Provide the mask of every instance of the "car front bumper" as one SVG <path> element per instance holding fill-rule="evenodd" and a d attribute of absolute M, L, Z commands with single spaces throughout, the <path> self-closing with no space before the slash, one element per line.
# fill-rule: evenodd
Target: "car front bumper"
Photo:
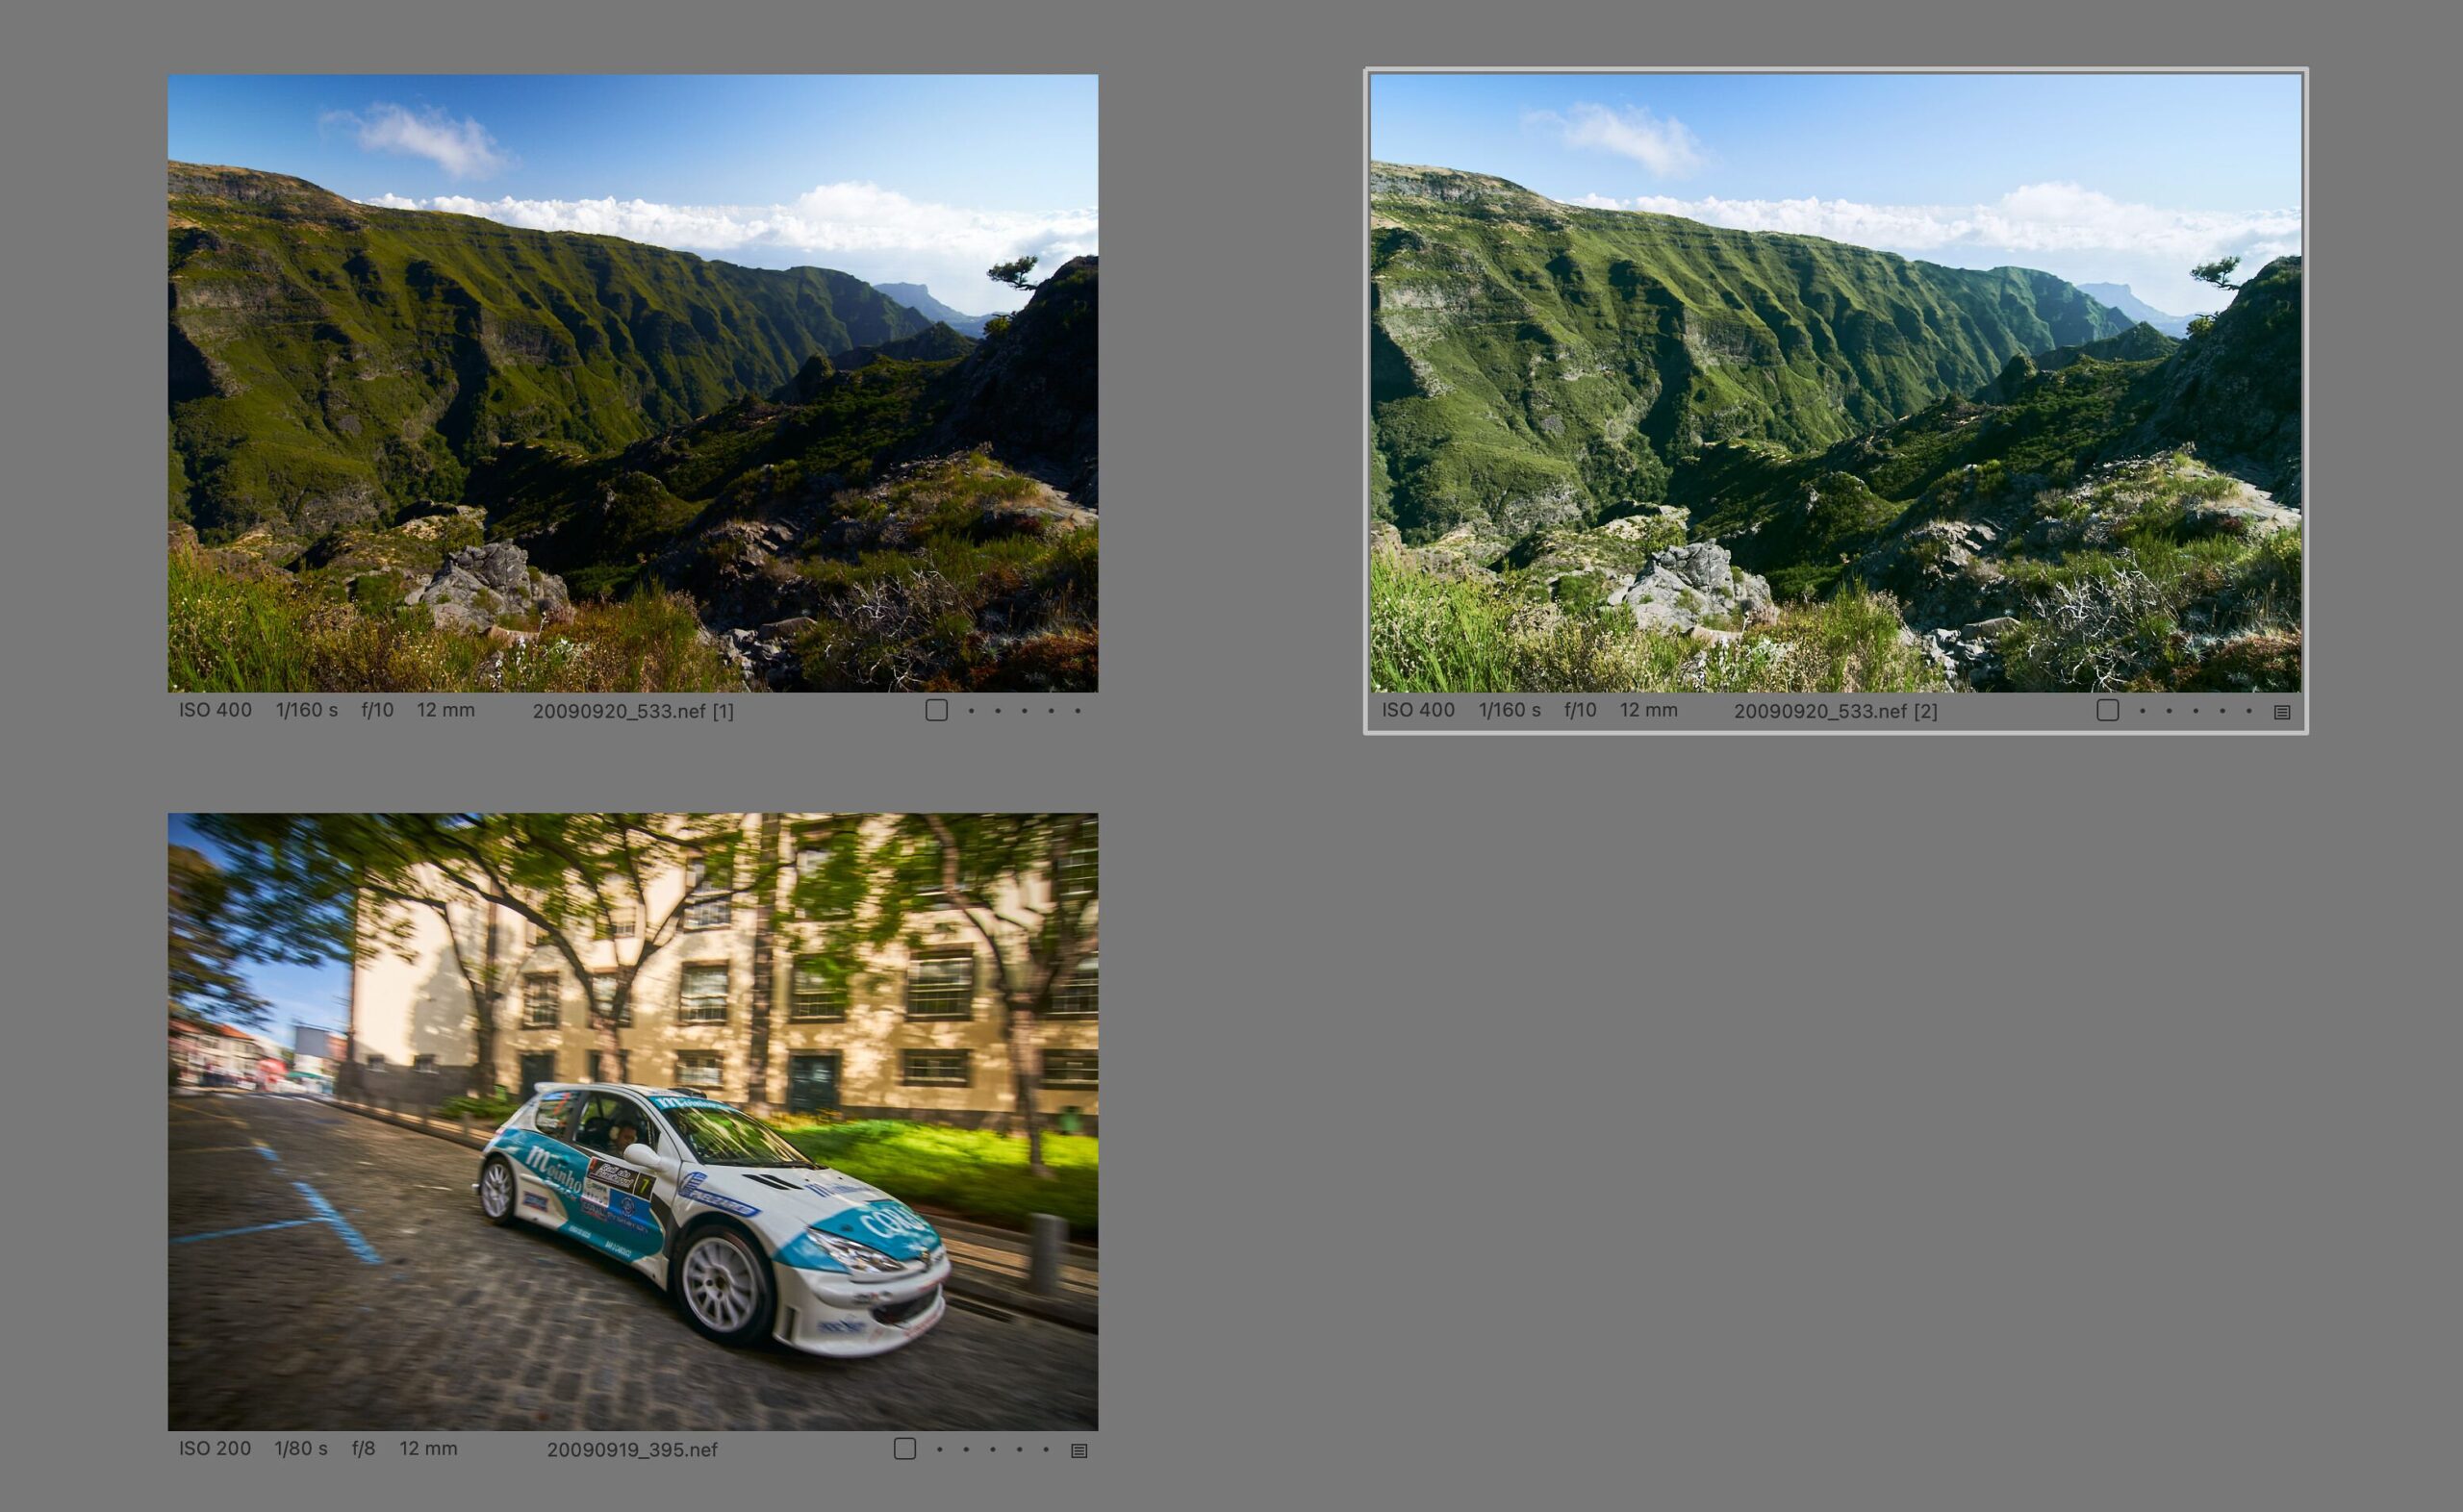
<path fill-rule="evenodd" d="M 808 1271 L 773 1261 L 779 1300 L 774 1336 L 781 1343 L 804 1352 L 838 1357 L 877 1355 L 900 1348 L 936 1326 L 948 1311 L 944 1289 L 952 1271 L 946 1249 L 930 1267 L 914 1274 L 886 1278 L 856 1277 L 844 1273 Z"/>

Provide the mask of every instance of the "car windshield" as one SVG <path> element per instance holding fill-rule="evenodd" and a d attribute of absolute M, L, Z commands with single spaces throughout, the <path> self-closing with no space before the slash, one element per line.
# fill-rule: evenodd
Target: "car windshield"
<path fill-rule="evenodd" d="M 815 1165 L 774 1130 L 762 1122 L 730 1109 L 687 1106 L 668 1109 L 668 1116 L 703 1166 L 810 1167 Z"/>

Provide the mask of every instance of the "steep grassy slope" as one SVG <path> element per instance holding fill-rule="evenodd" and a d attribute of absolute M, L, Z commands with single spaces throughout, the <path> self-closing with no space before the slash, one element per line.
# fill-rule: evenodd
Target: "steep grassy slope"
<path fill-rule="evenodd" d="M 2300 486 L 2300 262 L 2285 258 L 2264 268 L 2206 331 L 2178 343 L 2146 326 L 2007 363 L 1990 381 L 1864 434 L 1803 453 L 1762 439 L 1715 442 L 1689 453 L 1671 477 L 1668 505 L 1595 526 L 1541 525 L 1499 550 L 1496 536 L 1469 526 L 1414 549 L 1381 523 L 1372 534 L 1372 675 L 1377 687 L 1405 691 L 1810 690 L 1892 689 L 2274 691 L 2300 687 L 2303 634 Z M 1633 606 L 1637 579 L 1712 548 L 1765 585 L 1775 611 L 1682 634 Z"/>
<path fill-rule="evenodd" d="M 415 500 L 459 498 L 468 467 L 506 441 L 546 441 L 594 449 L 620 446 L 788 380 L 810 356 L 912 338 L 931 328 L 920 315 L 851 276 L 819 268 L 755 270 L 610 238 L 516 229 L 477 217 L 358 205 L 298 179 L 241 169 L 171 164 L 168 213 L 172 512 L 214 541 L 262 522 L 310 534 L 347 521 L 384 520 Z"/>
<path fill-rule="evenodd" d="M 2011 357 L 2121 335 L 2131 322 L 2051 275 L 2026 269 L 1961 270 L 1807 237 L 1728 231 L 1671 216 L 1575 209 L 1485 175 L 1381 164 L 1372 165 L 1371 246 L 1374 511 L 1417 543 L 1472 521 L 1512 537 L 1550 520 L 1592 518 L 1625 501 L 1658 499 L 1670 466 L 1703 443 L 1753 438 L 1799 450 L 1828 444 L 1992 381 Z"/>
<path fill-rule="evenodd" d="M 706 688 L 712 681 L 780 690 L 933 689 L 1052 691 L 1093 688 L 1097 670 L 1098 530 L 1092 508 L 1097 262 L 1081 258 L 1039 289 L 1030 305 L 979 344 L 941 327 L 831 358 L 814 354 L 786 381 L 618 448 L 598 450 L 556 439 L 499 442 L 470 469 L 462 505 L 399 520 L 343 522 L 313 535 L 261 525 L 216 543 L 175 524 L 171 673 L 176 686 L 235 690 L 260 675 L 272 687 L 350 691 L 354 677 L 389 689 L 429 675 L 443 688 L 576 687 Z M 455 573 L 472 574 L 495 597 L 466 595 Z M 228 633 L 240 637 L 234 657 L 211 650 Z"/>

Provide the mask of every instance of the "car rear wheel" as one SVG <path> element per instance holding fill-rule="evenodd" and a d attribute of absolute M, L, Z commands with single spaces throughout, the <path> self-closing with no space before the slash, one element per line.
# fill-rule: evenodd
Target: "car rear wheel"
<path fill-rule="evenodd" d="M 484 1163 L 479 1182 L 479 1200 L 483 1215 L 500 1226 L 514 1222 L 518 1199 L 518 1186 L 509 1162 L 500 1157 L 492 1157 Z"/>
<path fill-rule="evenodd" d="M 710 1224 L 688 1235 L 677 1260 L 673 1290 L 690 1324 L 704 1336 L 727 1345 L 747 1345 L 764 1336 L 770 1329 L 774 1301 L 769 1264 L 744 1233 L 726 1224 Z"/>

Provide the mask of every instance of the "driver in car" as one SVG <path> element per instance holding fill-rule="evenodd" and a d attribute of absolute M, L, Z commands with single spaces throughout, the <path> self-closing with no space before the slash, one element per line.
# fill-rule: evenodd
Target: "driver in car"
<path fill-rule="evenodd" d="M 609 1152 L 622 1159 L 631 1146 L 641 1142 L 641 1131 L 637 1125 L 625 1119 L 620 1118 L 612 1123 L 610 1130 Z"/>

